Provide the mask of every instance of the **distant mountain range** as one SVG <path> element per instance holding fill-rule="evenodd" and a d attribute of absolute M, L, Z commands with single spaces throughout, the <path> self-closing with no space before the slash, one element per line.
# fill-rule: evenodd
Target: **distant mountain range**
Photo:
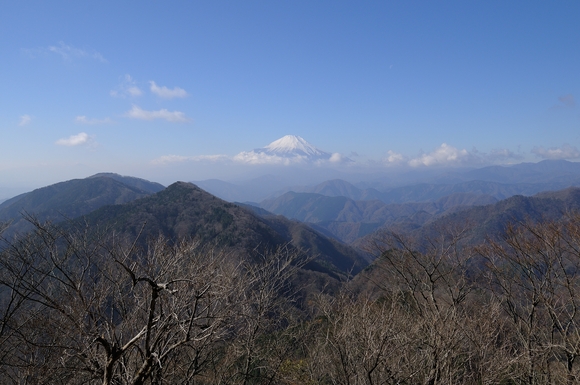
<path fill-rule="evenodd" d="M 524 195 L 528 196 L 544 191 L 553 191 L 580 185 L 580 163 L 561 160 L 547 160 L 536 163 L 525 163 L 509 166 L 491 166 L 478 169 L 462 170 L 449 170 L 432 175 L 417 177 L 421 182 L 402 182 L 410 178 L 400 176 L 384 177 L 351 183 L 343 179 L 333 179 L 309 186 L 286 185 L 283 179 L 272 176 L 235 183 L 216 180 L 217 179 L 193 182 L 211 193 L 228 201 L 251 202 L 257 203 L 267 199 L 275 198 L 289 191 L 320 194 L 330 196 L 343 196 L 355 200 L 380 200 L 385 203 L 428 202 L 437 200 L 445 196 L 456 193 L 472 193 L 489 195 L 497 199 L 503 199 L 515 195 Z"/>
<path fill-rule="evenodd" d="M 348 243 L 366 235 L 381 227 L 399 223 L 411 223 L 418 227 L 437 217 L 472 206 L 494 203 L 498 200 L 488 195 L 472 193 L 457 193 L 449 195 L 433 202 L 427 202 L 396 204 L 387 204 L 378 200 L 355 200 L 342 196 L 326 196 L 321 194 L 289 192 L 277 198 L 261 202 L 260 207 L 270 212 L 308 223 L 314 228 L 328 235 Z"/>
<path fill-rule="evenodd" d="M 545 160 L 535 163 L 522 163 L 509 166 L 490 166 L 466 172 L 462 175 L 463 180 L 479 180 L 503 183 L 528 183 L 532 184 L 543 183 L 564 184 L 580 180 L 580 162 L 572 162 L 564 160 Z"/>
<path fill-rule="evenodd" d="M 496 203 L 482 206 L 476 206 L 437 217 L 421 226 L 410 224 L 404 222 L 385 227 L 376 232 L 358 240 L 354 243 L 359 246 L 378 236 L 385 231 L 394 231 L 413 239 L 418 244 L 439 237 L 449 231 L 464 231 L 463 242 L 474 245 L 483 243 L 489 238 L 497 240 L 501 240 L 508 224 L 516 224 L 527 221 L 538 222 L 546 220 L 559 220 L 569 214 L 580 213 L 580 188 L 571 187 L 563 190 L 543 192 L 530 197 L 518 195 L 502 200 Z"/>

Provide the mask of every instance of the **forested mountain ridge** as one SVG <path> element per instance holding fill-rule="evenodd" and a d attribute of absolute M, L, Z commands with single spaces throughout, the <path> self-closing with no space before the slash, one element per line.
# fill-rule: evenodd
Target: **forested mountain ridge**
<path fill-rule="evenodd" d="M 239 206 L 222 200 L 189 183 L 177 182 L 158 193 L 123 205 L 105 206 L 78 219 L 78 222 L 85 222 L 90 226 L 98 226 L 128 237 L 155 238 L 161 234 L 171 240 L 187 239 L 195 239 L 203 243 L 244 255 L 254 250 L 273 250 L 287 244 L 303 250 L 316 259 L 319 266 L 313 266 L 313 269 L 331 273 L 358 272 L 368 264 L 368 258 L 361 253 L 341 243 L 323 236 L 305 225 L 279 216 L 262 218 Z"/>

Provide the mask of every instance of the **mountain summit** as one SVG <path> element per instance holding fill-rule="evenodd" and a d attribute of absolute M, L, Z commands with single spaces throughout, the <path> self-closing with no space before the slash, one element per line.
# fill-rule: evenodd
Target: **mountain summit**
<path fill-rule="evenodd" d="M 310 159 L 330 159 L 331 154 L 318 149 L 300 136 L 286 135 L 263 148 L 254 150 L 255 152 L 286 157 L 291 156 L 304 156 Z"/>
<path fill-rule="evenodd" d="M 318 149 L 299 136 L 293 135 L 287 135 L 274 141 L 265 147 L 256 149 L 253 152 L 257 154 L 263 154 L 285 158 L 299 158 L 307 161 L 316 160 L 327 160 L 331 158 L 332 154 Z"/>
<path fill-rule="evenodd" d="M 242 152 L 235 156 L 234 160 L 252 164 L 282 164 L 286 165 L 300 163 L 306 163 L 322 161 L 328 161 L 332 163 L 339 163 L 351 160 L 337 153 L 328 153 L 317 148 L 299 136 L 291 135 L 287 135 L 263 147 L 247 152 Z"/>

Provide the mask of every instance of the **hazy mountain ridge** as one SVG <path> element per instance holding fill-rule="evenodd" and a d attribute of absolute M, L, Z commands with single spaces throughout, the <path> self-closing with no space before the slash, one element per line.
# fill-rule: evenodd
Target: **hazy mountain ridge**
<path fill-rule="evenodd" d="M 578 180 L 580 176 L 580 163 L 563 160 L 546 160 L 535 163 L 522 163 L 509 166 L 490 166 L 469 171 L 464 174 L 463 178 L 490 181 L 502 183 L 560 183 L 569 181 L 572 179 Z"/>
<path fill-rule="evenodd" d="M 140 178 L 129 176 L 124 176 L 114 173 L 99 173 L 94 175 L 87 178 L 88 179 L 90 178 L 107 177 L 114 179 L 128 186 L 134 187 L 149 193 L 155 193 L 161 191 L 166 187 L 159 183 L 150 181 Z"/>
<path fill-rule="evenodd" d="M 70 188 L 75 188 L 68 182 L 87 180 L 97 178 L 110 178 L 119 182 L 133 189 L 141 190 L 146 193 L 155 193 L 165 188 L 166 187 L 158 183 L 139 178 L 127 176 L 122 176 L 115 173 L 100 173 L 81 179 L 75 179 L 68 181 L 61 182 L 51 185 L 39 188 L 29 192 L 23 193 L 11 198 L 7 199 L 0 204 L 0 210 L 1 210 L 11 205 L 31 193 L 38 194 L 46 194 L 50 195 L 49 191 L 53 191 L 55 194 L 59 194 Z"/>
<path fill-rule="evenodd" d="M 336 179 L 327 181 L 317 185 L 307 191 L 302 192 L 310 192 L 328 196 L 344 196 L 354 200 L 374 200 L 376 199 L 381 200 L 382 194 L 381 192 L 373 188 L 360 189 L 352 184 L 340 179 Z"/>
<path fill-rule="evenodd" d="M 0 207 L 0 221 L 12 223 L 6 234 L 13 234 L 20 231 L 26 231 L 28 224 L 22 217 L 23 214 L 31 215 L 42 221 L 50 220 L 56 222 L 69 218 L 74 218 L 88 213 L 105 205 L 123 204 L 148 195 L 164 188 L 162 185 L 131 177 L 123 177 L 116 174 L 99 174 L 83 179 L 75 179 L 50 185 L 15 197 L 4 202 Z"/>
<path fill-rule="evenodd" d="M 194 184 L 220 198 L 230 202 L 245 202 L 250 201 L 257 202 L 267 198 L 274 191 L 278 191 L 283 190 L 286 186 L 283 182 L 273 175 L 264 175 L 264 176 L 248 180 L 237 184 L 216 179 L 212 179 L 201 181 L 190 181 Z"/>
<path fill-rule="evenodd" d="M 580 188 L 571 187 L 563 190 L 545 192 L 529 197 L 518 195 L 505 199 L 493 204 L 468 208 L 436 218 L 422 226 L 410 226 L 406 224 L 397 224 L 385 227 L 377 232 L 355 242 L 360 246 L 373 237 L 380 236 L 382 231 L 393 231 L 407 234 L 415 240 L 426 240 L 440 235 L 449 229 L 456 231 L 465 231 L 464 243 L 473 244 L 483 243 L 489 236 L 500 240 L 508 224 L 528 221 L 537 222 L 545 220 L 560 220 L 566 213 L 575 212 L 580 212 Z"/>
<path fill-rule="evenodd" d="M 552 190 L 557 190 L 572 186 L 577 185 L 579 181 L 573 181 L 557 183 L 516 183 L 512 184 L 474 180 L 476 181 L 463 182 L 449 185 L 443 184 L 427 184 L 427 183 L 402 187 L 389 190 L 382 194 L 382 201 L 389 203 L 424 202 L 433 201 L 452 194 L 459 193 L 472 193 L 492 196 L 499 200 L 503 199 L 516 195 L 532 195 L 543 191 Z"/>
<path fill-rule="evenodd" d="M 396 204 L 387 204 L 379 200 L 367 201 L 357 201 L 341 196 L 330 197 L 319 194 L 289 192 L 276 199 L 266 200 L 260 203 L 260 207 L 270 212 L 312 224 L 318 230 L 324 229 L 325 234 L 330 234 L 341 241 L 349 243 L 360 237 L 368 234 L 382 226 L 402 222 L 412 222 L 417 226 L 421 226 L 434 217 L 475 205 L 484 205 L 497 201 L 491 196 L 466 193 L 458 193 L 442 198 L 435 202 Z"/>
<path fill-rule="evenodd" d="M 297 185 L 295 180 L 286 180 L 281 176 L 269 178 L 270 182 L 260 186 L 260 179 L 232 182 L 213 180 L 194 182 L 213 194 L 229 201 L 254 202 L 275 198 L 289 191 L 299 192 L 318 193 L 329 196 L 345 196 L 354 200 L 380 200 L 386 203 L 398 203 L 434 201 L 451 194 L 461 192 L 487 194 L 501 200 L 514 195 L 533 195 L 540 192 L 550 190 L 554 191 L 573 186 L 580 186 L 580 163 L 554 160 L 546 160 L 536 163 L 525 163 L 508 166 L 490 166 L 477 169 L 459 170 L 454 169 L 440 170 L 412 170 L 402 173 L 383 176 L 344 175 L 341 179 L 332 179 L 308 185 Z M 350 178 L 359 180 L 351 183 L 344 178 Z"/>

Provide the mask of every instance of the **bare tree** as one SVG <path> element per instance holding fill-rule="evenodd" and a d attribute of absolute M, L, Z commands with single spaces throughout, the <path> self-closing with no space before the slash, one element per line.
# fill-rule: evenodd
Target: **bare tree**
<path fill-rule="evenodd" d="M 157 239 L 144 253 L 132 245 L 94 235 L 87 231 L 64 231 L 50 225 L 33 221 L 36 232 L 15 242 L 2 252 L 1 262 L 4 291 L 12 295 L 3 309 L 10 343 L 15 348 L 2 362 L 5 375 L 2 382 L 47 383 L 99 383 L 106 384 L 185 383 L 202 374 L 217 357 L 217 349 L 230 330 L 230 324 L 240 303 L 236 288 L 239 270 L 237 265 L 229 262 L 225 255 L 205 250 L 194 242 L 183 242 L 172 246 L 166 239 Z"/>
<path fill-rule="evenodd" d="M 497 305 L 478 288 L 477 271 L 470 248 L 462 245 L 461 241 L 466 229 L 442 229 L 439 236 L 417 242 L 395 233 L 388 233 L 375 240 L 373 247 L 380 253 L 374 276 L 369 277 L 387 298 L 395 299 L 399 307 L 396 313 L 408 327 L 404 331 L 408 342 L 407 353 L 399 350 L 394 354 L 409 355 L 404 361 L 414 363 L 414 372 L 408 370 L 407 381 L 431 385 L 440 384 L 492 383 L 500 380 L 505 368 L 499 356 L 504 354 L 504 348 L 496 343 L 503 327 L 501 322 L 492 322 L 492 317 L 497 314 Z M 494 342 L 483 340 L 484 336 Z"/>
<path fill-rule="evenodd" d="M 299 324 L 300 312 L 294 302 L 296 293 L 300 288 L 295 286 L 293 279 L 297 273 L 309 260 L 304 253 L 289 247 L 282 247 L 273 252 L 262 253 L 255 251 L 253 259 L 242 263 L 240 285 L 237 289 L 240 294 L 238 313 L 234 324 L 235 336 L 227 347 L 226 360 L 220 363 L 219 383 L 238 384 L 281 384 L 281 366 L 294 352 L 301 335 Z"/>
<path fill-rule="evenodd" d="M 413 381 L 420 363 L 416 361 L 419 357 L 413 355 L 413 345 L 412 336 L 417 333 L 417 323 L 410 324 L 398 302 L 399 298 L 371 300 L 367 298 L 357 298 L 344 292 L 335 297 L 321 295 L 318 302 L 319 314 L 315 321 L 316 329 L 316 340 L 309 350 L 310 358 L 309 378 L 316 383 L 324 383 L 324 379 L 334 384 L 370 385 L 375 384 L 398 384 Z"/>
<path fill-rule="evenodd" d="M 0 383 L 104 384 L 269 384 L 282 383 L 282 366 L 294 352 L 300 335 L 299 318 L 300 312 L 293 302 L 297 288 L 291 279 L 309 259 L 296 249 L 284 247 L 270 253 L 255 253 L 251 260 L 205 248 L 195 241 L 172 242 L 161 237 L 149 243 L 147 248 L 139 249 L 137 239 L 129 243 L 115 236 L 85 228 L 65 229 L 29 219 L 36 229 L 33 233 L 7 244 L 0 254 L 0 285 L 3 317 L 0 324 Z"/>
<path fill-rule="evenodd" d="M 547 221 L 540 223 L 524 222 L 510 225 L 507 229 L 504 242 L 489 242 L 487 246 L 480 248 L 480 252 L 488 259 L 491 276 L 491 290 L 501 302 L 512 325 L 511 334 L 516 339 L 515 352 L 521 352 L 517 358 L 522 371 L 515 371 L 514 377 L 521 378 L 526 384 L 555 383 L 575 383 L 580 378 L 575 362 L 580 352 L 580 217 L 576 215 L 569 215 L 558 221 Z"/>

